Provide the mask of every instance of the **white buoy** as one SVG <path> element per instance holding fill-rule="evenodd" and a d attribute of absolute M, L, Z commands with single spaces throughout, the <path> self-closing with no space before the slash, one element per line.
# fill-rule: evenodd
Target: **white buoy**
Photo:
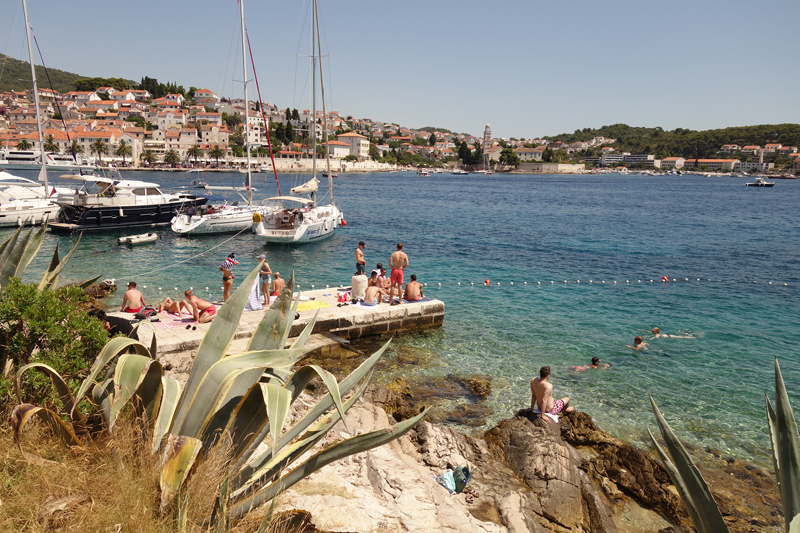
<path fill-rule="evenodd" d="M 784 286 L 788 286 L 788 284 L 786 283 L 784 283 Z"/>
<path fill-rule="evenodd" d="M 175 288 L 173 289 L 177 291 L 178 290 L 177 287 L 173 287 Z"/>
<path fill-rule="evenodd" d="M 459 282 L 456 284 L 459 286 L 462 284 Z"/>
<path fill-rule="evenodd" d="M 629 283 L 629 280 L 626 280 L 626 284 Z"/>
<path fill-rule="evenodd" d="M 329 285 L 326 285 L 326 288 L 329 288 Z"/>
<path fill-rule="evenodd" d="M 527 285 L 527 282 L 524 282 L 524 285 Z"/>
<path fill-rule="evenodd" d="M 551 281 L 551 284 L 555 283 L 553 282 L 555 281 Z"/>
<path fill-rule="evenodd" d="M 615 284 L 617 284 L 617 281 L 612 282 Z"/>
<path fill-rule="evenodd" d="M 441 288 L 442 285 L 440 281 L 438 284 L 438 286 Z M 313 286 L 312 287 L 313 289 Z"/>
<path fill-rule="evenodd" d="M 569 282 L 566 280 L 564 280 L 565 285 L 567 283 Z"/>
<path fill-rule="evenodd" d="M 605 284 L 605 280 L 602 280 L 602 283 Z"/>
<path fill-rule="evenodd" d="M 157 289 L 160 291 L 163 289 L 160 287 Z"/>
<path fill-rule="evenodd" d="M 653 283 L 653 281 L 651 278 L 650 282 Z"/>
<path fill-rule="evenodd" d="M 189 289 L 193 291 L 193 287 L 189 287 L 191 288 Z M 177 288 L 176 289 L 177 291 Z"/>
<path fill-rule="evenodd" d="M 637 280 L 638 283 L 641 283 L 641 280 Z"/>
<path fill-rule="evenodd" d="M 540 281 L 536 283 L 540 285 L 542 283 Z"/>
<path fill-rule="evenodd" d="M 424 283 L 423 286 L 427 286 L 427 283 Z"/>
<path fill-rule="evenodd" d="M 580 283 L 580 280 L 577 280 L 576 283 Z"/>
<path fill-rule="evenodd" d="M 590 279 L 589 283 L 593 283 L 593 280 Z"/>
<path fill-rule="evenodd" d="M 471 282 L 471 285 L 474 286 L 474 282 Z"/>
<path fill-rule="evenodd" d="M 208 291 L 209 291 L 209 287 L 205 287 L 205 290 Z"/>
<path fill-rule="evenodd" d="M 147 287 L 148 286 L 143 286 L 143 289 L 146 289 Z"/>
<path fill-rule="evenodd" d="M 509 282 L 511 283 L 509 284 L 513 286 L 514 283 L 513 282 Z"/>
<path fill-rule="evenodd" d="M 500 286 L 500 283 L 498 282 L 496 282 L 497 286 Z"/>
<path fill-rule="evenodd" d="M 772 285 L 772 282 L 769 282 L 770 285 Z"/>
<path fill-rule="evenodd" d="M 316 286 L 312 284 L 312 289 L 316 288 L 314 287 Z"/>

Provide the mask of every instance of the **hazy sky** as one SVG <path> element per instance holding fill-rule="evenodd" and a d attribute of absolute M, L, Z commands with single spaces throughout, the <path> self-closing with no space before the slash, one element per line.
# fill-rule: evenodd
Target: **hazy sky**
<path fill-rule="evenodd" d="M 800 69 L 798 65 L 800 4 L 797 0 L 729 1 L 690 0 L 656 1 L 513 0 L 490 2 L 439 0 L 319 0 L 328 109 L 356 117 L 396 123 L 414 128 L 432 126 L 479 135 L 489 122 L 495 136 L 528 138 L 617 123 L 649 127 L 705 129 L 743 125 L 800 122 Z M 88 76 L 122 77 L 138 81 L 144 76 L 210 90 L 229 96 L 241 96 L 241 50 L 237 0 L 154 1 L 28 0 L 31 23 L 47 66 Z M 310 108 L 308 58 L 310 44 L 307 0 L 245 0 L 245 15 L 263 100 L 284 107 Z M 0 0 L 0 53 L 27 60 L 21 0 Z"/>

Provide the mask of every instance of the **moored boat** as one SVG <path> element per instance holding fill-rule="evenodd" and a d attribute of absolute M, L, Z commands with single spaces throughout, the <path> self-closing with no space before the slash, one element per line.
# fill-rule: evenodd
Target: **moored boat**
<path fill-rule="evenodd" d="M 131 236 L 121 237 L 117 240 L 118 244 L 123 245 L 127 244 L 130 245 L 147 243 L 154 242 L 158 239 L 158 235 L 155 233 L 150 232 L 150 233 L 135 235 Z"/>
<path fill-rule="evenodd" d="M 764 178 L 760 176 L 756 176 L 754 182 L 750 182 L 745 184 L 745 186 L 754 187 L 773 187 L 775 184 L 775 182 L 768 182 Z"/>

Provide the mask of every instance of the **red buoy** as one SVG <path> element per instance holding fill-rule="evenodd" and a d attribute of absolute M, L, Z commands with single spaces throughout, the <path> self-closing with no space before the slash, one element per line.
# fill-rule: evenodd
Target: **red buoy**
<path fill-rule="evenodd" d="M 662 278 L 661 278 L 664 282 L 668 282 L 669 280 L 666 276 L 662 276 Z"/>
<path fill-rule="evenodd" d="M 491 284 L 489 279 L 486 279 L 485 281 L 485 285 L 487 286 L 491 286 L 489 285 Z"/>

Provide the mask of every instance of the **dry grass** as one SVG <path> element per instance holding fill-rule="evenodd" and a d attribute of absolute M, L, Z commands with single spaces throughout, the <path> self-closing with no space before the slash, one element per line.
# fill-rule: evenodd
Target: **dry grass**
<path fill-rule="evenodd" d="M 14 443 L 12 431 L 7 423 L 0 424 L 0 532 L 41 532 L 164 533 L 177 531 L 174 505 L 167 508 L 163 516 L 159 514 L 158 458 L 150 453 L 149 440 L 133 423 L 124 422 L 116 427 L 114 438 L 98 441 L 83 449 L 65 447 L 52 436 L 46 427 L 30 422 L 23 435 L 23 446 L 26 451 L 43 457 L 55 464 L 33 464 L 24 458 Z M 210 451 L 187 484 L 188 502 L 188 532 L 207 532 L 207 521 L 213 509 L 218 487 L 229 469 L 229 458 L 221 446 Z M 264 514 L 239 522 L 230 533 L 256 532 Z M 48 515 L 43 512 L 45 501 L 71 496 L 65 508 Z M 273 533 L 287 533 L 299 529 L 282 527 L 277 515 L 270 529 Z"/>

